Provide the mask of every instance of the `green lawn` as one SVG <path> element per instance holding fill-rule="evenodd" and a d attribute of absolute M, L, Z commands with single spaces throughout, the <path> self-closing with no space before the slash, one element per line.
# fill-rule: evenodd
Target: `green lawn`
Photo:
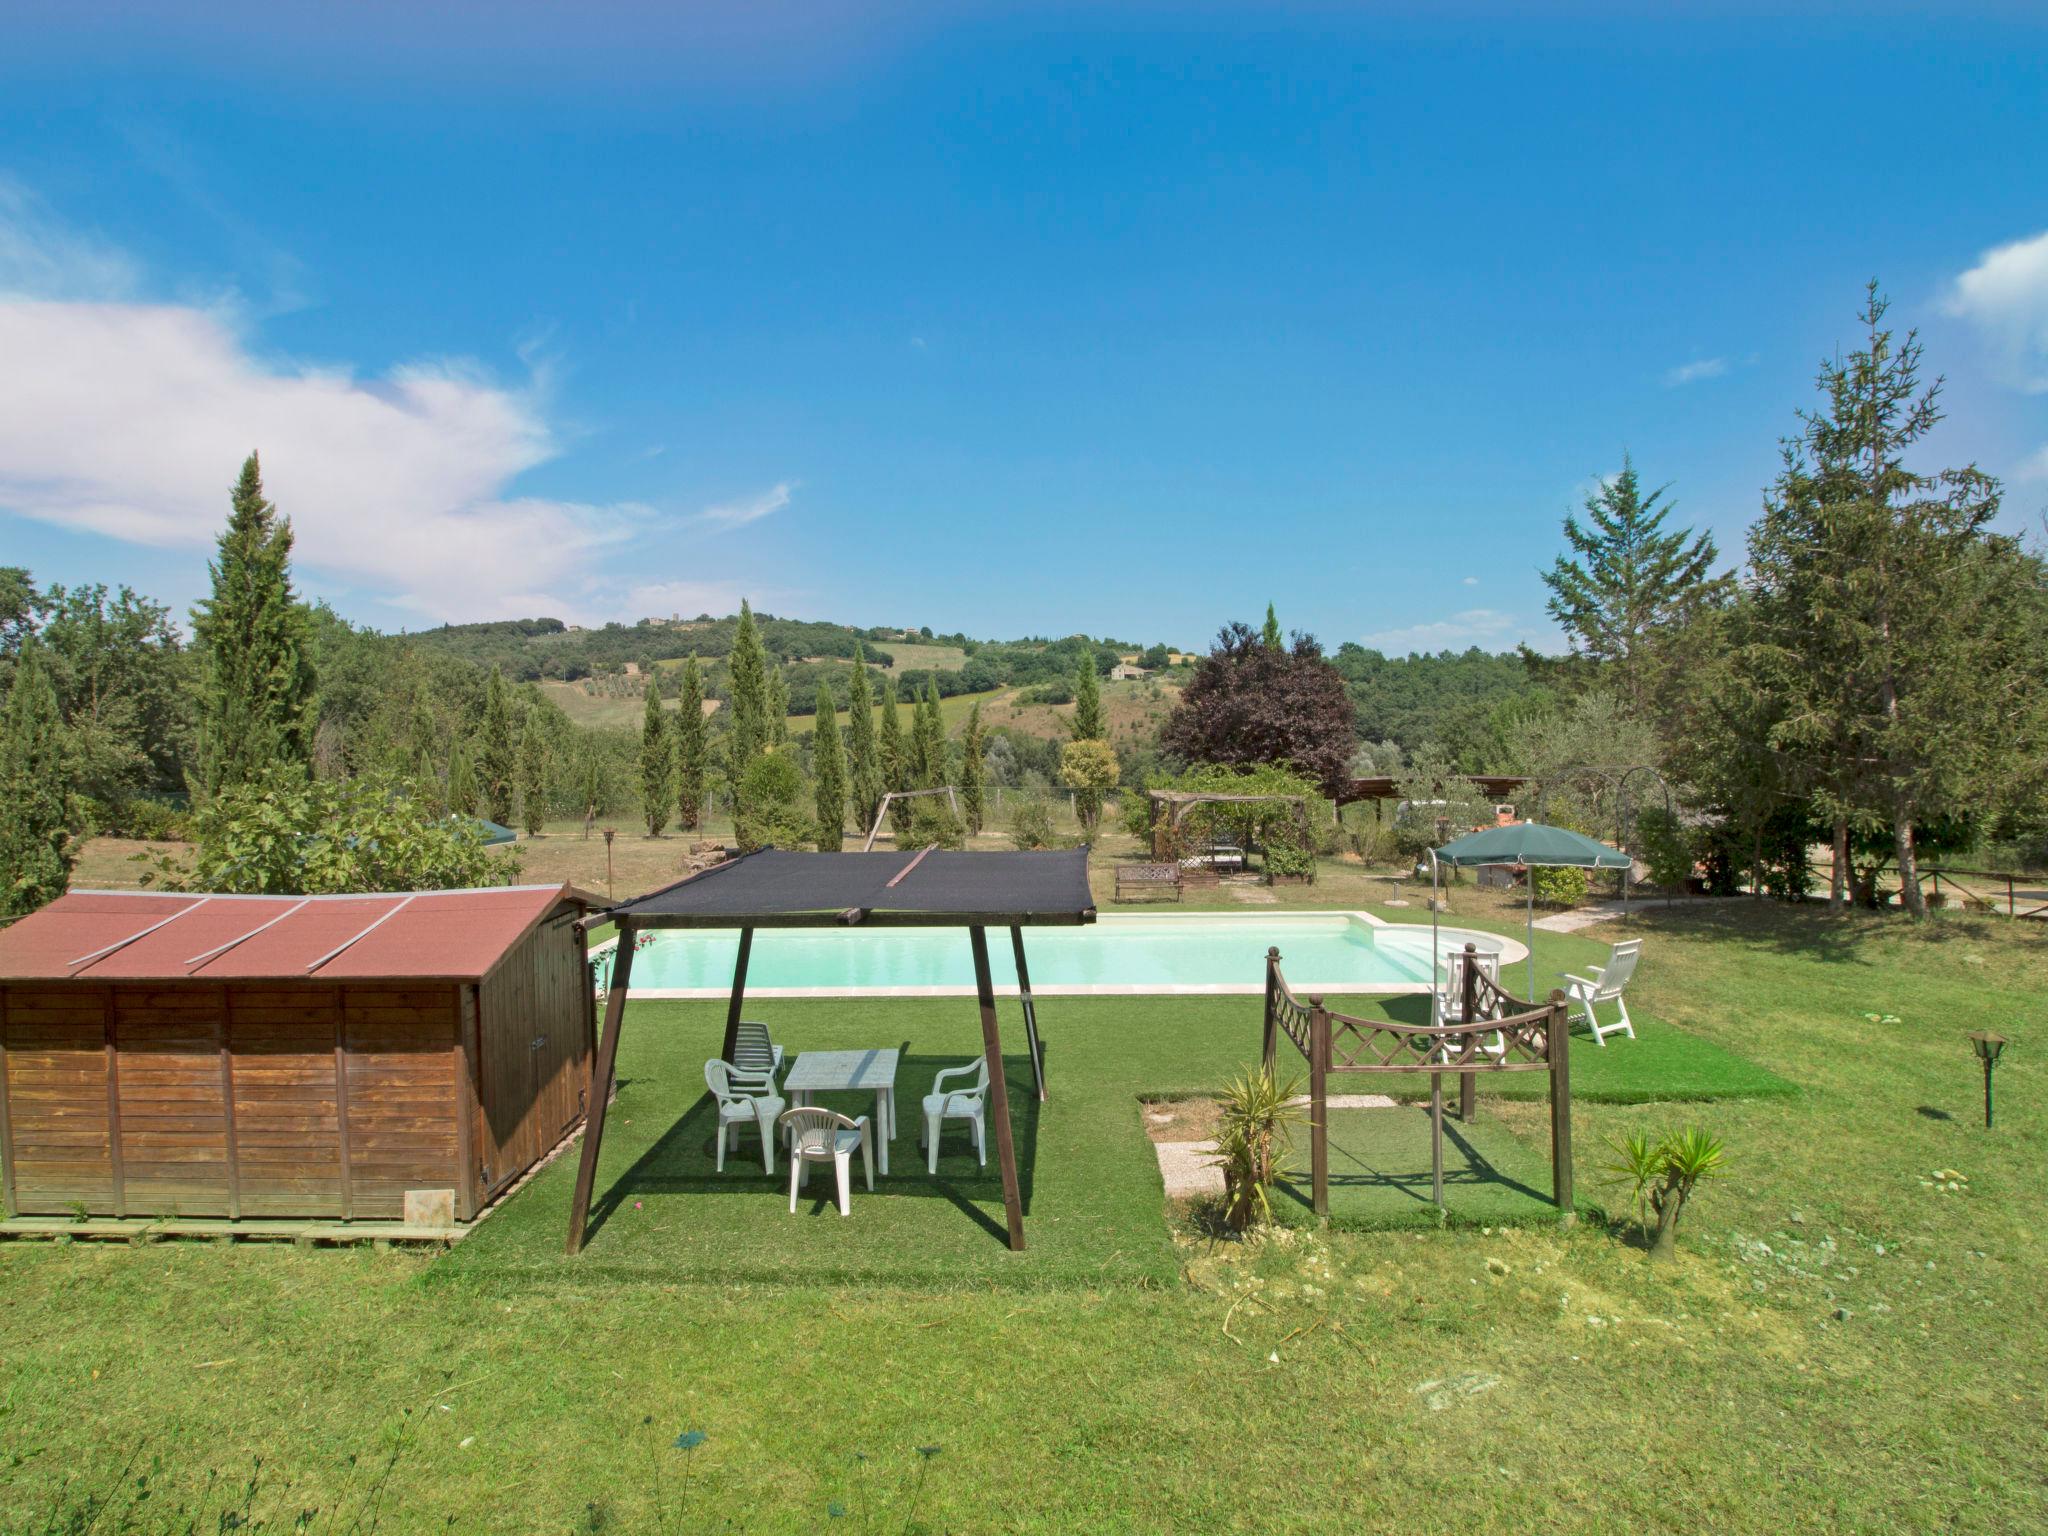
<path fill-rule="evenodd" d="M 197 1245 L 0 1244 L 0 1531 L 72 1529 L 52 1514 L 115 1493 L 96 1530 L 213 1530 L 260 1457 L 251 1509 L 281 1531 L 310 1508 L 315 1530 L 810 1530 L 822 1524 L 895 1531 L 2019 1531 L 2048 1527 L 2048 1294 L 2039 1253 L 2048 1134 L 2040 1015 L 2048 974 L 2040 933 L 1985 919 L 1844 919 L 1733 902 L 1637 913 L 1623 931 L 1646 938 L 1636 1042 L 1575 1043 L 1581 1199 L 1602 1201 L 1603 1138 L 1630 1126 L 1705 1125 L 1728 1140 L 1732 1165 L 1689 1215 L 1678 1266 L 1655 1270 L 1617 1228 L 1488 1206 L 1501 1192 L 1453 1179 L 1450 1229 L 1284 1230 L 1252 1248 L 1168 1234 L 1136 1096 L 1204 1092 L 1257 1048 L 1256 999 L 1044 1002 L 1051 1103 L 1023 1116 L 1031 1250 L 1009 1256 L 992 1232 L 997 1191 L 950 1142 L 937 1182 L 917 1174 L 908 1126 L 889 1194 L 856 1192 L 850 1221 L 812 1203 L 795 1216 L 758 1171 L 711 1189 L 694 1105 L 717 1008 L 652 1002 L 632 1011 L 602 1181 L 603 1221 L 580 1262 L 559 1256 L 569 1167 L 558 1164 L 448 1257 Z M 760 1005 L 790 1044 L 908 1039 L 920 1071 L 973 1050 L 974 1016 L 961 1002 Z M 1335 1124 L 1343 1167 L 1412 1206 L 1421 1114 L 1407 1109 Z M 1543 1106 L 1492 1095 L 1470 1143 L 1501 1179 L 1547 1190 Z M 1961 1034 L 1979 1026 L 2010 1034 L 1996 1132 L 1981 1128 L 1980 1080 Z M 1593 940 L 1545 937 L 1538 968 L 1583 965 Z M 1461 895 L 1459 922 L 1510 923 Z M 1687 1103 L 1629 1103 L 1644 1092 L 1684 1093 Z"/>

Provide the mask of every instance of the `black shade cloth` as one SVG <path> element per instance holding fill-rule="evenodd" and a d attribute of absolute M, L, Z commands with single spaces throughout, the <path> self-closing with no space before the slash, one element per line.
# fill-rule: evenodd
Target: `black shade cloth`
<path fill-rule="evenodd" d="M 1086 848 L 1059 851 L 791 852 L 769 849 L 746 855 L 612 909 L 610 917 L 644 927 L 809 926 L 845 922 L 911 926 L 974 925 L 1077 925 L 1095 921 L 1095 903 L 1088 881 Z"/>

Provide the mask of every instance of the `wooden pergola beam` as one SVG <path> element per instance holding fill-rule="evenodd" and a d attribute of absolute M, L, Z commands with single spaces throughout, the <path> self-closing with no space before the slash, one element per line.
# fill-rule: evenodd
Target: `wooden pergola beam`
<path fill-rule="evenodd" d="M 634 927 L 622 921 L 618 926 L 618 937 L 606 1003 L 605 1020 L 586 1111 L 586 1120 L 565 1250 L 571 1257 L 581 1252 L 610 1098 L 614 1089 L 619 1038 L 630 981 L 635 933 Z"/>
<path fill-rule="evenodd" d="M 969 927 L 985 1053 L 989 1074 L 989 1088 L 1005 1207 L 1008 1244 L 1012 1251 L 1024 1251 L 1023 1214 L 1007 1087 L 985 927 L 978 925 Z"/>

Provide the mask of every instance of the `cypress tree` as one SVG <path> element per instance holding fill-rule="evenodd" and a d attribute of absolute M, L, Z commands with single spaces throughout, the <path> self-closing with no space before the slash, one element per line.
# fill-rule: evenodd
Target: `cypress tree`
<path fill-rule="evenodd" d="M 935 676 L 928 679 L 925 689 L 919 694 L 913 707 L 911 753 L 913 788 L 937 788 L 945 782 L 946 754 L 943 720 L 938 701 Z"/>
<path fill-rule="evenodd" d="M 778 747 L 787 744 L 790 700 L 786 675 L 779 663 L 768 667 L 766 674 L 765 705 L 767 740 L 770 746 Z"/>
<path fill-rule="evenodd" d="M 0 916 L 18 916 L 35 910 L 65 892 L 75 853 L 70 828 L 70 801 L 58 701 L 41 645 L 30 637 L 19 650 L 0 734 Z"/>
<path fill-rule="evenodd" d="M 477 809 L 479 794 L 476 776 L 468 753 L 459 739 L 452 747 L 447 771 L 446 796 L 448 807 L 452 812 L 465 816 L 475 816 Z"/>
<path fill-rule="evenodd" d="M 767 714 L 767 684 L 764 654 L 749 604 L 743 599 L 738 627 L 729 658 L 731 718 L 730 778 L 736 786 L 770 741 Z"/>
<path fill-rule="evenodd" d="M 860 646 L 856 641 L 853 673 L 849 683 L 848 759 L 849 793 L 855 817 L 863 834 L 873 826 L 883 787 L 883 779 L 876 738 L 876 725 L 867 669 Z"/>
<path fill-rule="evenodd" d="M 530 837 L 539 834 L 545 819 L 546 799 L 547 745 L 535 709 L 529 707 L 520 739 L 517 768 L 520 810 L 525 829 Z"/>
<path fill-rule="evenodd" d="M 1269 602 L 1261 637 L 1263 645 L 1270 651 L 1279 651 L 1284 649 L 1284 644 L 1274 605 Z"/>
<path fill-rule="evenodd" d="M 887 679 L 883 690 L 878 738 L 878 757 L 883 790 L 900 793 L 908 788 L 909 756 L 899 712 L 898 680 L 891 674 Z M 890 822 L 899 837 L 907 833 L 911 809 L 909 803 L 900 799 L 890 803 Z"/>
<path fill-rule="evenodd" d="M 1095 661 L 1092 653 L 1083 657 L 1076 681 L 1076 705 L 1072 728 L 1073 737 L 1076 741 L 1105 739 L 1107 734 Z M 1076 815 L 1084 828 L 1092 829 L 1100 816 L 1102 797 L 1099 789 L 1092 787 L 1075 787 L 1074 799 Z M 1268 629 L 1277 634 L 1277 624 L 1269 604 Z"/>
<path fill-rule="evenodd" d="M 704 696 L 703 679 L 697 655 L 693 652 L 685 664 L 675 725 L 675 764 L 677 780 L 678 824 L 682 830 L 700 829 L 706 792 L 706 772 L 708 757 L 707 728 L 703 708 Z"/>
<path fill-rule="evenodd" d="M 984 821 L 984 737 L 979 700 L 971 708 L 963 736 L 963 748 L 960 778 L 960 795 L 965 822 L 970 835 L 979 835 Z"/>
<path fill-rule="evenodd" d="M 487 819 L 509 827 L 512 823 L 516 767 L 516 747 L 512 731 L 509 692 L 500 668 L 494 666 L 487 683 L 478 754 L 478 775 L 480 795 Z"/>
<path fill-rule="evenodd" d="M 257 454 L 249 454 L 232 494 L 230 517 L 211 566 L 212 596 L 193 611 L 195 637 L 206 658 L 199 708 L 199 788 L 208 795 L 249 781 L 280 765 L 304 769 L 310 764 L 316 719 L 315 678 L 308 652 L 309 630 L 306 612 L 292 591 L 289 564 L 293 540 L 291 525 L 264 496 Z"/>
<path fill-rule="evenodd" d="M 608 796 L 605 769 L 603 759 L 594 743 L 586 743 L 578 784 L 578 798 L 583 806 L 586 825 L 584 834 L 587 840 L 590 823 L 607 808 Z"/>
<path fill-rule="evenodd" d="M 671 738 L 663 707 L 658 672 L 650 671 L 646 679 L 643 736 L 639 759 L 643 805 L 650 837 L 658 837 L 667 824 L 674 783 L 674 765 Z"/>
<path fill-rule="evenodd" d="M 817 688 L 816 723 L 813 752 L 815 775 L 815 800 L 820 851 L 838 851 L 842 845 L 847 796 L 845 763 L 834 703 L 829 687 L 821 682 Z"/>

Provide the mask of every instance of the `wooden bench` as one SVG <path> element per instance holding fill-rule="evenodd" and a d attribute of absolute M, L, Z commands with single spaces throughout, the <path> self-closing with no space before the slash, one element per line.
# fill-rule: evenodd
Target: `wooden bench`
<path fill-rule="evenodd" d="M 1177 902 L 1180 898 L 1181 870 L 1175 862 L 1120 864 L 1115 867 L 1115 900 L 1122 901 L 1166 895 Z"/>

